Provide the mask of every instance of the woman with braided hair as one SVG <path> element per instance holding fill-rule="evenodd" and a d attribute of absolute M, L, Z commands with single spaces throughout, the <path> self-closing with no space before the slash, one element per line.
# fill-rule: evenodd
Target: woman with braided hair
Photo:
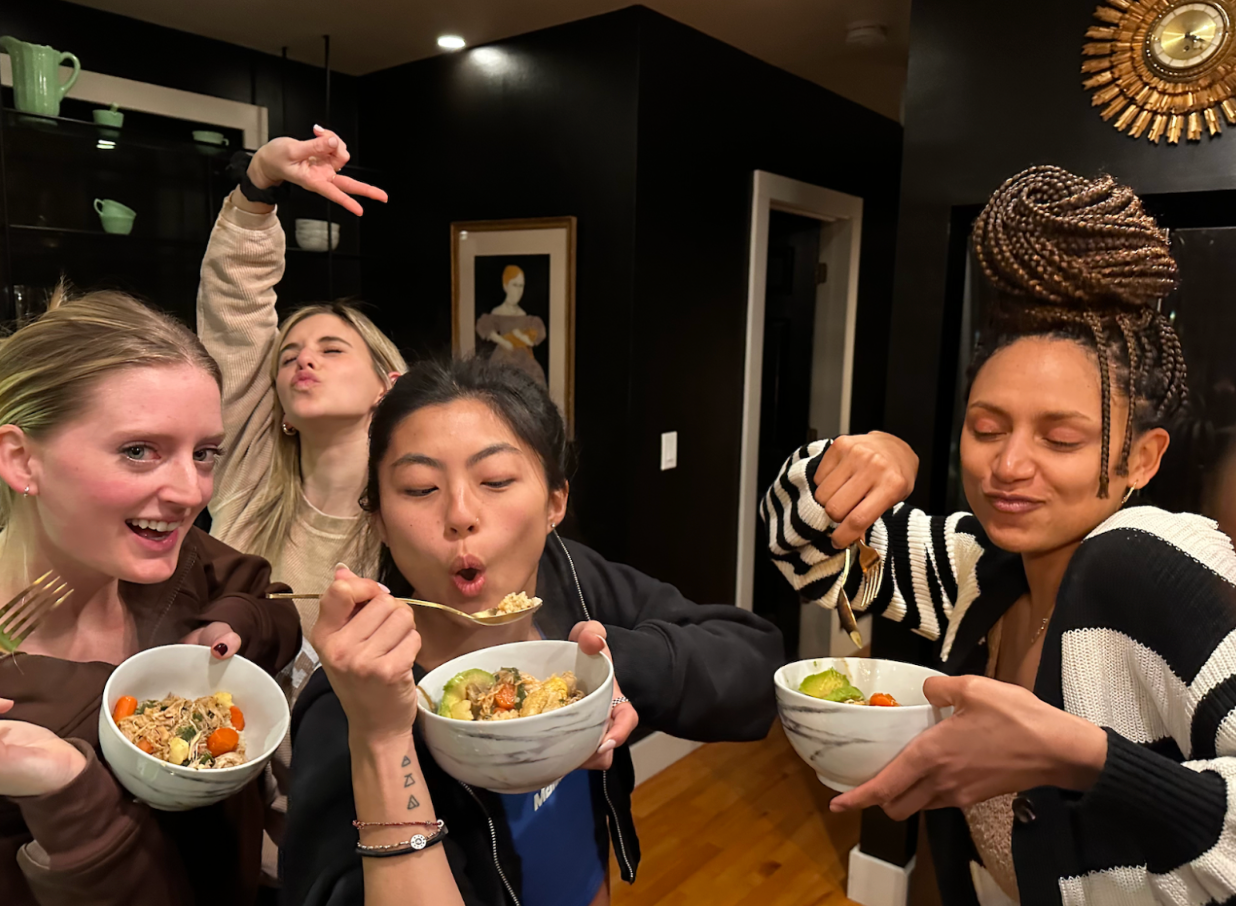
<path fill-rule="evenodd" d="M 862 536 L 886 557 L 883 581 L 871 607 L 932 640 L 941 677 L 926 681 L 924 695 L 953 714 L 917 738 L 873 780 L 831 801 L 833 811 L 880 805 L 895 819 L 928 809 L 928 829 L 944 902 L 950 904 L 1204 904 L 1236 901 L 1236 560 L 1230 541 L 1208 519 L 1124 504 L 1155 475 L 1169 442 L 1168 426 L 1187 401 L 1186 373 L 1178 339 L 1157 305 L 1177 282 L 1167 239 L 1131 190 L 1106 177 L 1088 181 L 1053 167 L 1035 167 L 998 188 L 974 226 L 973 251 L 990 296 L 990 317 L 976 350 L 960 447 L 963 484 L 972 512 L 937 518 L 899 504 L 913 488 L 918 459 L 902 440 L 880 433 L 813 443 L 793 454 L 763 501 L 774 561 L 804 598 L 832 608 L 842 592 L 856 601 L 864 578 L 855 571 L 839 586 L 844 549 Z"/>

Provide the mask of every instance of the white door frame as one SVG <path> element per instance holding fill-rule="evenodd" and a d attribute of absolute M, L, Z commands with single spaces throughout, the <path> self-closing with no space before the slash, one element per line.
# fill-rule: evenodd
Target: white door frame
<path fill-rule="evenodd" d="M 850 249 L 846 305 L 843 372 L 840 407 L 840 433 L 849 431 L 863 200 L 856 197 L 759 170 L 754 172 L 749 266 L 743 414 L 742 418 L 735 603 L 742 608 L 752 611 L 757 517 L 757 481 L 762 377 L 768 240 L 770 211 L 775 209 L 828 222 L 848 221 Z"/>

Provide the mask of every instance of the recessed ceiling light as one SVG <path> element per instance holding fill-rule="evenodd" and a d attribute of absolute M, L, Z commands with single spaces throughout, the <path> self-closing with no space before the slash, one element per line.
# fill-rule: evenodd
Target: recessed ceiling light
<path fill-rule="evenodd" d="M 444 49 L 451 50 L 457 50 L 462 49 L 467 45 L 463 38 L 455 35 L 442 35 L 437 40 L 438 46 Z"/>

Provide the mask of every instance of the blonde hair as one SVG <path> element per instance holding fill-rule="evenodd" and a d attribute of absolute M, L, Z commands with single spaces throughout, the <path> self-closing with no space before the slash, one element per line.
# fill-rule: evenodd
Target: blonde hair
<path fill-rule="evenodd" d="M 272 419 L 274 450 L 269 474 L 255 508 L 253 523 L 256 527 L 247 550 L 275 564 L 297 518 L 303 491 L 299 435 L 289 436 L 280 430 L 285 414 L 276 394 Z M 280 327 L 270 363 L 270 379 L 273 386 L 279 370 L 281 351 L 291 330 L 307 318 L 323 314 L 334 315 L 358 332 L 368 349 L 375 370 L 384 385 L 389 385 L 390 372 L 405 373 L 407 364 L 395 344 L 364 314 L 352 306 L 340 303 L 318 303 L 304 306 L 291 313 Z M 362 518 L 339 554 L 355 552 L 358 561 L 348 564 L 361 575 L 374 575 L 379 561 L 380 543 L 370 528 L 368 520 Z"/>
<path fill-rule="evenodd" d="M 522 269 L 515 265 L 507 265 L 504 270 L 502 276 L 502 283 L 504 290 L 512 280 L 519 276 L 524 276 Z"/>
<path fill-rule="evenodd" d="M 221 388 L 221 370 L 193 332 L 171 316 L 154 310 L 122 292 L 98 291 L 71 298 L 63 284 L 55 289 L 45 313 L 0 340 L 0 425 L 14 425 L 36 440 L 81 415 L 99 381 L 109 374 L 126 368 L 190 365 L 209 373 Z M 0 556 L 7 569 L 25 570 L 28 552 L 25 547 L 31 537 L 30 509 L 20 493 L 0 481 Z"/>

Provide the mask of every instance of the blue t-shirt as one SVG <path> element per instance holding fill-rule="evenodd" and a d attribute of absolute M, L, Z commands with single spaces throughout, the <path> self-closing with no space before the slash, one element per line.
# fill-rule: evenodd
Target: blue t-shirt
<path fill-rule="evenodd" d="M 522 865 L 522 901 L 533 906 L 589 906 L 605 879 L 605 868 L 596 844 L 593 806 L 588 771 L 576 770 L 556 783 L 537 792 L 501 796 L 515 848 Z"/>

